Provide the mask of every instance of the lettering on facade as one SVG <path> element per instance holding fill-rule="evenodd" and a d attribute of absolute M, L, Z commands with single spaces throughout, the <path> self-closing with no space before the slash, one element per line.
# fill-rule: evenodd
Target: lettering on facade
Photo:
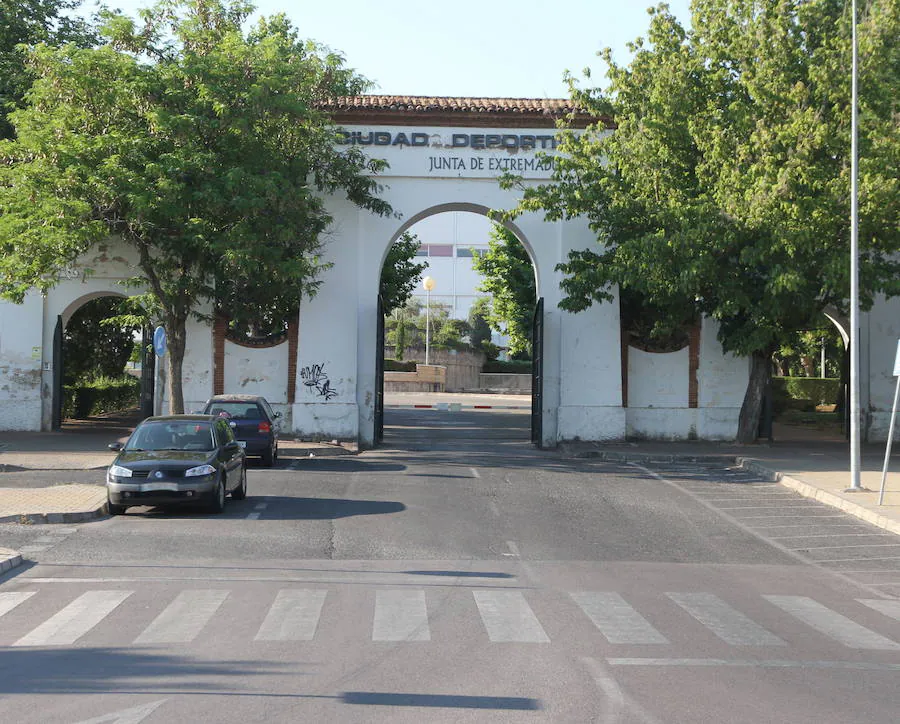
<path fill-rule="evenodd" d="M 471 157 L 467 158 L 455 156 L 429 156 L 428 160 L 429 164 L 428 173 L 442 170 L 459 171 L 471 170 L 476 171 L 486 170 L 497 172 L 517 172 L 540 171 L 548 172 L 553 170 L 556 160 L 552 158 L 537 159 L 533 158 L 525 158 Z"/>
<path fill-rule="evenodd" d="M 418 131 L 392 133 L 385 131 L 350 131 L 341 128 L 337 133 L 339 144 L 343 145 L 433 147 L 447 147 L 455 149 L 492 150 L 556 150 L 558 141 L 555 135 L 513 134 L 453 133 L 449 139 L 445 139 L 436 133 L 430 134 Z"/>

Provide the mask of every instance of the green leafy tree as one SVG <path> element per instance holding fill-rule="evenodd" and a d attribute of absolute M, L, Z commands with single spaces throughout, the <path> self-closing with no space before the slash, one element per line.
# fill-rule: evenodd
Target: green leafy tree
<path fill-rule="evenodd" d="M 6 117 L 10 109 L 22 107 L 25 95 L 35 78 L 26 64 L 26 52 L 22 46 L 28 47 L 43 43 L 56 46 L 68 43 L 83 47 L 89 47 L 97 42 L 97 36 L 90 21 L 75 16 L 71 13 L 82 4 L 78 0 L 0 0 L 0 140 L 14 137 L 13 129 Z"/>
<path fill-rule="evenodd" d="M 481 297 L 476 300 L 470 308 L 467 320 L 469 325 L 470 331 L 469 336 L 470 346 L 477 351 L 483 351 L 485 342 L 490 342 L 492 335 L 489 320 L 491 312 L 491 300 L 487 297 Z"/>
<path fill-rule="evenodd" d="M 509 338 L 510 356 L 530 356 L 532 320 L 536 299 L 536 292 L 533 266 L 522 244 L 511 231 L 495 223 L 490 233 L 487 253 L 473 256 L 473 268 L 484 278 L 478 290 L 491 294 L 492 302 L 488 319 L 491 327 Z"/>
<path fill-rule="evenodd" d="M 63 358 L 65 362 L 65 378 L 67 384 L 100 376 L 120 378 L 135 346 L 134 333 L 140 330 L 140 325 L 123 325 L 117 321 L 117 316 L 123 312 L 123 299 L 115 297 L 102 297 L 87 302 L 74 313 L 67 323 L 63 339 Z"/>
<path fill-rule="evenodd" d="M 617 288 L 649 305 L 670 329 L 697 312 L 716 319 L 724 350 L 751 358 L 751 371 L 738 426 L 738 442 L 755 440 L 763 394 L 771 371 L 771 358 L 791 330 L 815 326 L 828 304 L 844 309 L 849 292 L 850 88 L 850 4 L 834 0 L 694 0 L 690 33 L 662 5 L 652 12 L 647 45 L 637 41 L 630 65 L 618 66 L 606 49 L 607 87 L 582 89 L 572 82 L 573 98 L 596 117 L 615 118 L 615 132 L 600 122 L 581 135 L 567 134 L 552 183 L 526 190 L 518 212 L 543 209 L 549 219 L 586 216 L 602 245 L 600 251 L 575 251 L 560 268 L 566 273 L 563 308 L 574 312 L 611 298 Z M 900 66 L 900 14 L 897 0 L 871 0 L 860 20 L 861 103 L 860 246 L 862 305 L 868 308 L 876 293 L 900 293 L 897 219 L 900 214 L 900 136 L 897 131 Z"/>
<path fill-rule="evenodd" d="M 201 305 L 208 300 L 231 310 L 266 305 L 295 310 L 303 296 L 315 293 L 321 269 L 321 235 L 331 221 L 323 202 L 324 195 L 342 191 L 352 203 L 379 214 L 390 213 L 389 205 L 377 197 L 378 185 L 365 172 L 383 167 L 354 149 L 338 150 L 334 126 L 316 107 L 327 98 L 360 92 L 367 84 L 337 56 L 300 39 L 283 15 L 262 20 L 246 35 L 241 27 L 252 8 L 249 4 L 216 0 L 165 1 L 143 13 L 140 25 L 124 15 L 106 13 L 101 45 L 95 49 L 38 45 L 28 56 L 28 67 L 35 77 L 25 108 L 10 115 L 18 140 L 0 144 L 0 294 L 19 302 L 30 287 L 44 290 L 57 282 L 60 270 L 112 235 L 135 251 L 139 262 L 133 283 L 145 288 L 144 308 L 167 328 L 171 411 L 183 412 L 182 372 L 186 322 L 191 315 L 202 319 Z"/>
<path fill-rule="evenodd" d="M 427 262 L 416 263 L 414 260 L 421 243 L 416 235 L 405 232 L 390 248 L 383 266 L 380 282 L 380 294 L 383 300 L 385 315 L 389 314 L 394 310 L 404 307 L 411 296 L 424 271 L 428 266 Z"/>

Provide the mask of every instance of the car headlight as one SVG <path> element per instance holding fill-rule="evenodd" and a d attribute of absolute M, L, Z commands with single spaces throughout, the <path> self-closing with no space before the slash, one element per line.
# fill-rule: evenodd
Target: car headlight
<path fill-rule="evenodd" d="M 118 477 L 129 478 L 133 476 L 133 471 L 127 468 L 117 465 L 111 465 L 108 471 L 108 475 L 111 477 Z"/>
<path fill-rule="evenodd" d="M 216 468 L 209 464 L 205 464 L 189 469 L 184 473 L 185 477 L 189 477 L 204 476 L 213 474 L 216 472 Z"/>

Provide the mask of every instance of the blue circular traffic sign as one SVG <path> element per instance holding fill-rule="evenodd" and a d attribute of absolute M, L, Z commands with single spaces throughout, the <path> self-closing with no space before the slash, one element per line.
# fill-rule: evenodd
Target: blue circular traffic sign
<path fill-rule="evenodd" d="M 158 357 L 164 356 L 166 352 L 166 333 L 164 327 L 159 326 L 154 330 L 153 341 L 153 347 Z"/>

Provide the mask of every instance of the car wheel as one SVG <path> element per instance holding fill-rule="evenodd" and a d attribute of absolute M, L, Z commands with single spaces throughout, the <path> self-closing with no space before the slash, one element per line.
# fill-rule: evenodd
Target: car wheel
<path fill-rule="evenodd" d="M 247 473 L 245 464 L 242 464 L 240 474 L 241 478 L 238 487 L 231 492 L 232 499 L 237 500 L 242 500 L 246 498 L 247 494 Z"/>
<path fill-rule="evenodd" d="M 107 502 L 107 511 L 110 516 L 114 516 L 123 515 L 127 508 L 126 506 L 114 504 L 110 502 L 108 497 Z"/>
<path fill-rule="evenodd" d="M 226 492 L 224 475 L 218 481 L 213 491 L 208 506 L 209 512 L 218 514 L 223 512 L 225 505 L 225 498 Z"/>
<path fill-rule="evenodd" d="M 275 459 L 276 455 L 274 449 L 274 444 L 263 452 L 262 459 L 262 464 L 266 467 L 273 467 L 275 463 Z"/>

